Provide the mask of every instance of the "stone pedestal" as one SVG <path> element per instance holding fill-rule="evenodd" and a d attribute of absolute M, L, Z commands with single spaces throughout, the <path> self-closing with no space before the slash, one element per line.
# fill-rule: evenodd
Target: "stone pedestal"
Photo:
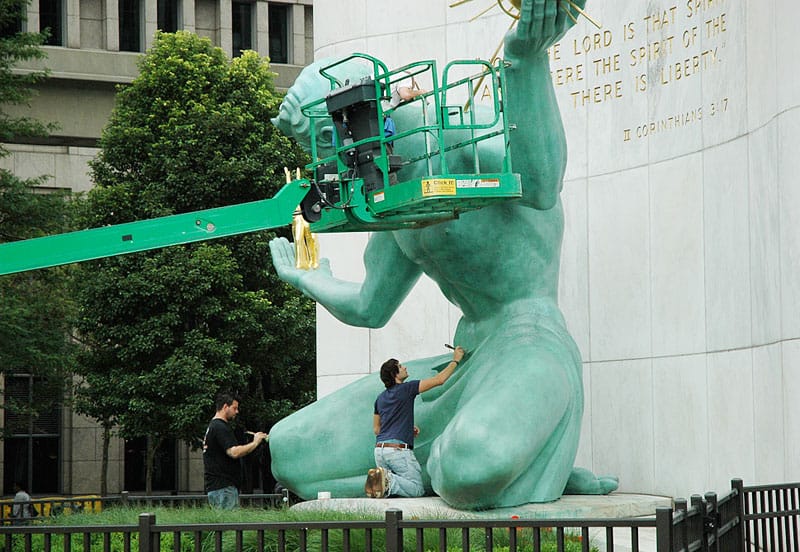
<path fill-rule="evenodd" d="M 438 497 L 377 499 L 359 498 L 335 498 L 302 502 L 293 506 L 293 510 L 309 512 L 323 512 L 338 511 L 383 517 L 386 510 L 394 508 L 402 510 L 404 519 L 478 519 L 489 520 L 510 519 L 513 515 L 523 519 L 590 519 L 605 518 L 612 519 L 655 516 L 656 508 L 672 506 L 672 499 L 668 497 L 641 494 L 613 493 L 606 496 L 589 496 L 567 495 L 554 502 L 541 504 L 528 504 L 520 506 L 482 511 L 467 511 L 454 509 Z M 631 542 L 631 532 L 629 528 L 618 528 L 613 530 L 613 545 L 616 552 L 628 552 L 635 550 L 642 552 L 656 552 L 656 533 L 654 528 L 639 528 L 636 544 Z M 605 528 L 592 528 L 589 533 L 590 546 L 600 550 L 606 550 L 608 536 Z"/>
<path fill-rule="evenodd" d="M 605 496 L 589 496 L 567 495 L 552 503 L 532 504 L 482 511 L 456 510 L 438 497 L 377 499 L 359 498 L 336 498 L 307 501 L 294 505 L 292 509 L 302 511 L 339 511 L 382 516 L 387 509 L 395 508 L 401 510 L 405 519 L 508 519 L 515 515 L 522 519 L 608 518 L 627 518 L 655 515 L 656 508 L 672 506 L 672 498 L 652 495 L 621 493 L 613 493 Z"/>

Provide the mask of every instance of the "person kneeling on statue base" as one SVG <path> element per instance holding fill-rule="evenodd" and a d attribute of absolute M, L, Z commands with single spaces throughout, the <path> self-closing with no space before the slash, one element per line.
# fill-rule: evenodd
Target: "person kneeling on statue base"
<path fill-rule="evenodd" d="M 395 359 L 389 359 L 381 366 L 380 377 L 386 388 L 377 398 L 374 404 L 373 427 L 376 438 L 374 453 L 376 467 L 368 471 L 365 491 L 368 497 L 381 498 L 389 496 L 416 497 L 425 495 L 421 467 L 413 452 L 413 442 L 420 429 L 414 425 L 414 401 L 417 395 L 444 384 L 454 372 L 466 352 L 459 346 L 454 349 L 453 358 L 442 371 L 432 377 L 421 380 L 406 381 L 409 375 L 405 366 Z"/>

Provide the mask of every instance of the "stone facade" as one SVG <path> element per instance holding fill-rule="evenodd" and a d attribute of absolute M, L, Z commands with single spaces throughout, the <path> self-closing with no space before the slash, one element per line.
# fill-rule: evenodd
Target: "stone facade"
<path fill-rule="evenodd" d="M 800 313 L 800 238 L 795 221 L 800 211 L 800 194 L 795 182 L 800 160 L 791 152 L 800 137 L 800 57 L 782 51 L 793 43 L 793 16 L 800 15 L 800 7 L 786 0 L 732 2 L 715 0 L 589 2 L 585 10 L 603 26 L 599 30 L 583 18 L 550 52 L 552 74 L 568 137 L 569 159 L 562 197 L 566 218 L 559 301 L 583 356 L 586 406 L 578 465 L 619 476 L 621 491 L 684 496 L 704 490 L 726 491 L 733 476 L 750 483 L 792 481 L 800 477 L 800 408 L 793 391 L 800 389 Z M 391 68 L 419 59 L 489 58 L 511 23 L 497 8 L 471 22 L 490 2 L 464 2 L 454 8 L 421 0 L 389 5 L 357 0 L 345 14 L 336 0 L 316 0 L 316 57 L 363 51 L 381 58 Z M 442 344 L 451 340 L 459 314 L 424 277 L 388 325 L 377 331 L 342 326 L 321 308 L 318 313 L 318 392 L 321 397 L 373 371 L 389 356 L 407 360 L 445 353 Z M 320 255 L 330 258 L 335 275 L 355 282 L 364 277 L 361 256 L 367 237 L 323 235 Z"/>

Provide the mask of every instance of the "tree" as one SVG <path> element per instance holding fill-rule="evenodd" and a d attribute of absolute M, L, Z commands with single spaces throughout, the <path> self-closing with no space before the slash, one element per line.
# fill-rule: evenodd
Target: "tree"
<path fill-rule="evenodd" d="M 68 338 L 73 306 L 68 290 L 69 269 L 63 267 L 0 277 L 0 370 L 4 374 L 29 374 L 33 376 L 35 400 L 17 399 L 7 394 L 3 406 L 8 419 L 26 420 L 52 408 L 61 401 L 66 379 L 71 371 L 74 346 Z M 0 168 L 0 242 L 14 241 L 67 230 L 69 226 L 69 207 L 64 194 L 39 194 L 35 189 L 48 178 L 21 179 L 5 168 Z M 27 105 L 34 92 L 34 85 L 46 77 L 46 72 L 14 73 L 12 68 L 21 61 L 46 57 L 40 47 L 45 38 L 44 34 L 19 32 L 15 28 L 25 17 L 26 0 L 0 0 L 0 106 Z M 55 127 L 24 116 L 11 116 L 4 109 L 0 111 L 0 159 L 11 155 L 4 143 L 20 137 L 43 136 Z M 4 427 L 6 434 L 15 432 L 15 427 L 7 423 Z"/>
<path fill-rule="evenodd" d="M 74 303 L 68 291 L 70 267 L 59 267 L 50 269 L 0 276 L 0 373 L 5 374 L 27 374 L 31 376 L 34 387 L 33 401 L 26 397 L 14 397 L 6 393 L 3 408 L 6 412 L 5 434 L 26 432 L 26 420 L 37 417 L 41 413 L 50 411 L 62 402 L 66 383 L 73 367 L 72 361 L 76 346 L 69 338 L 71 328 L 69 322 L 73 316 Z M 33 189 L 42 179 L 21 180 L 5 169 L 0 169 L 0 241 L 12 241 L 51 232 L 63 231 L 67 228 L 66 213 L 68 206 L 61 194 L 45 195 L 34 193 Z M 9 415 L 24 425 L 16 426 L 8 423 Z"/>
<path fill-rule="evenodd" d="M 108 479 L 109 449 L 113 430 L 118 422 L 117 414 L 123 410 L 125 405 L 119 404 L 119 393 L 115 392 L 114 385 L 118 384 L 104 368 L 107 364 L 87 350 L 83 350 L 79 356 L 78 365 L 83 367 L 83 378 L 75 398 L 75 410 L 97 421 L 102 429 L 102 452 L 100 482 L 100 496 L 108 496 Z"/>
<path fill-rule="evenodd" d="M 274 233 L 261 233 L 86 263 L 78 296 L 81 309 L 78 325 L 91 347 L 81 361 L 84 388 L 77 393 L 90 398 L 94 386 L 106 389 L 110 398 L 102 410 L 90 414 L 100 420 L 116 420 L 122 437 L 149 437 L 147 491 L 151 490 L 152 456 L 158 443 L 173 436 L 197 445 L 212 414 L 213 395 L 224 388 L 240 392 L 249 399 L 239 418 L 249 428 L 269 427 L 282 416 L 314 398 L 314 305 L 278 280 L 271 267 L 267 245 Z M 304 166 L 308 161 L 300 148 L 272 127 L 269 119 L 277 114 L 280 98 L 274 89 L 268 62 L 251 51 L 231 61 L 207 40 L 185 32 L 157 35 L 153 48 L 141 59 L 139 76 L 118 94 L 116 106 L 100 140 L 101 151 L 91 166 L 96 186 L 90 193 L 81 219 L 88 226 L 99 226 L 273 197 L 285 181 L 283 167 Z M 255 408 L 256 400 L 266 402 L 264 408 Z"/>
<path fill-rule="evenodd" d="M 0 105 L 20 105 L 27 106 L 30 99 L 34 94 L 34 86 L 47 77 L 47 71 L 37 71 L 22 73 L 13 73 L 13 68 L 21 61 L 46 58 L 46 54 L 40 47 L 48 37 L 46 33 L 21 32 L 18 28 L 26 16 L 26 8 L 30 0 L 0 0 Z M 44 136 L 54 129 L 55 125 L 41 122 L 33 118 L 25 116 L 12 116 L 0 110 L 0 142 L 7 142 L 18 136 Z M 7 155 L 7 150 L 0 145 L 0 151 Z"/>

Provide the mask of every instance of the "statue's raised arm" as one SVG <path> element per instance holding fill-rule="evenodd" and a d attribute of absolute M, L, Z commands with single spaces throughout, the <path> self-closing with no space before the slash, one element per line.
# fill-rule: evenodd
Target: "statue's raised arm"
<path fill-rule="evenodd" d="M 505 41 L 505 56 L 520 59 L 545 53 L 554 44 L 561 39 L 564 35 L 574 24 L 579 14 L 570 4 L 576 6 L 582 10 L 587 0 L 572 0 L 568 2 L 564 0 L 522 0 L 518 24 L 507 35 Z"/>
<path fill-rule="evenodd" d="M 514 170 L 522 175 L 524 201 L 537 209 L 548 209 L 554 206 L 558 198 L 566 165 L 566 139 L 551 79 L 547 49 L 559 40 L 575 22 L 566 12 L 572 7 L 563 0 L 523 0 L 520 7 L 520 17 L 517 26 L 506 35 L 504 57 L 511 65 L 507 71 L 507 81 L 504 93 L 509 122 L 517 126 L 512 135 L 510 148 L 513 156 Z M 582 8 L 586 0 L 578 0 L 575 4 Z"/>

